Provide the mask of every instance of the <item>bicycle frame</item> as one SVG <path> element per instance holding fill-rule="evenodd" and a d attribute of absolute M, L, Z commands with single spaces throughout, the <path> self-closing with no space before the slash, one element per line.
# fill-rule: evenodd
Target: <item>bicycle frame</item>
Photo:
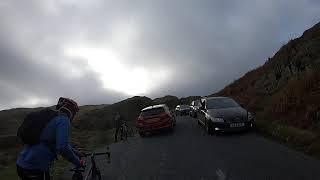
<path fill-rule="evenodd" d="M 101 173 L 99 169 L 96 164 L 95 160 L 95 156 L 106 155 L 107 155 L 108 160 L 110 157 L 110 152 L 107 152 L 103 153 L 98 153 L 84 154 L 87 156 L 91 155 L 90 156 L 91 162 L 91 166 L 87 175 L 84 180 L 89 180 L 90 174 L 92 178 L 94 178 L 98 177 L 99 180 L 101 180 Z"/>
<path fill-rule="evenodd" d="M 125 138 L 129 137 L 133 137 L 134 135 L 134 131 L 127 123 L 127 121 L 125 121 L 121 124 L 120 131 Z"/>
<path fill-rule="evenodd" d="M 75 180 L 88 180 L 97 179 L 101 180 L 101 173 L 98 167 L 97 166 L 95 159 L 95 156 L 107 155 L 108 163 L 110 163 L 110 152 L 96 153 L 92 152 L 94 153 L 86 153 L 85 152 L 84 157 L 88 157 L 90 156 L 91 165 L 88 173 L 85 177 L 84 179 L 83 178 L 82 173 L 86 171 L 85 170 L 84 168 L 74 168 L 69 171 L 74 171 L 73 180 Z"/>

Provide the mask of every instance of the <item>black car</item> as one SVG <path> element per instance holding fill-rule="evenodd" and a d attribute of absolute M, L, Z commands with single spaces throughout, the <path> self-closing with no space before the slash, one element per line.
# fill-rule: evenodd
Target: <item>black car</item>
<path fill-rule="evenodd" d="M 191 117 L 197 118 L 197 115 L 200 110 L 201 105 L 200 104 L 200 100 L 196 100 L 191 102 L 191 106 L 189 107 L 191 107 L 190 114 Z"/>
<path fill-rule="evenodd" d="M 243 108 L 236 102 L 232 99 L 228 97 L 210 97 L 201 99 L 201 105 L 202 103 L 201 109 L 198 115 L 198 124 L 204 126 L 208 134 L 212 134 L 216 132 L 222 132 L 242 130 L 249 129 L 254 126 L 254 118 L 251 113 Z"/>
<path fill-rule="evenodd" d="M 189 105 L 177 105 L 175 111 L 176 111 L 176 115 L 181 116 L 185 115 L 189 115 L 191 108 Z"/>

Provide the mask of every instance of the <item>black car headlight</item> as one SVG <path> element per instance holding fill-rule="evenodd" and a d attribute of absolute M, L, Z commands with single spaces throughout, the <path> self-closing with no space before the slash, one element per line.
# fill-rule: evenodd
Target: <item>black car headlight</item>
<path fill-rule="evenodd" d="M 217 118 L 215 117 L 210 119 L 212 120 L 210 121 L 215 122 L 224 122 L 224 119 L 222 118 Z"/>
<path fill-rule="evenodd" d="M 210 120 L 215 123 L 218 122 L 224 122 L 224 119 L 222 118 L 216 117 L 212 117 L 208 114 L 207 113 L 206 117 L 209 121 Z"/>

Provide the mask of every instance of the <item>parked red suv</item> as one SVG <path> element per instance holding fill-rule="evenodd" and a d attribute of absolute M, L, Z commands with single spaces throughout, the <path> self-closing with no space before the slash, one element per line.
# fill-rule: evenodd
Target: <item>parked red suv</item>
<path fill-rule="evenodd" d="M 162 104 L 163 105 L 156 105 L 147 107 L 141 110 L 140 116 L 138 118 L 136 122 L 136 126 L 139 132 L 140 136 L 144 136 L 146 132 L 152 132 L 156 130 L 164 129 L 168 129 L 173 130 L 174 127 L 176 122 L 174 117 L 169 110 L 169 109 L 166 105 Z"/>

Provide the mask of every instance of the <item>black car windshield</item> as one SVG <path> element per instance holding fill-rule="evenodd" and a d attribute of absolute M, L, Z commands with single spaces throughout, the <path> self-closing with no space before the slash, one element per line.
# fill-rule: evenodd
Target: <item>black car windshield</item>
<path fill-rule="evenodd" d="M 206 106 L 207 104 L 207 109 L 214 109 L 227 108 L 240 106 L 232 99 L 228 98 L 218 98 L 216 99 L 209 99 L 205 101 L 207 101 Z"/>
<path fill-rule="evenodd" d="M 165 111 L 163 107 L 159 107 L 159 108 L 148 109 L 141 112 L 141 116 L 144 117 L 156 115 L 166 112 Z"/>

